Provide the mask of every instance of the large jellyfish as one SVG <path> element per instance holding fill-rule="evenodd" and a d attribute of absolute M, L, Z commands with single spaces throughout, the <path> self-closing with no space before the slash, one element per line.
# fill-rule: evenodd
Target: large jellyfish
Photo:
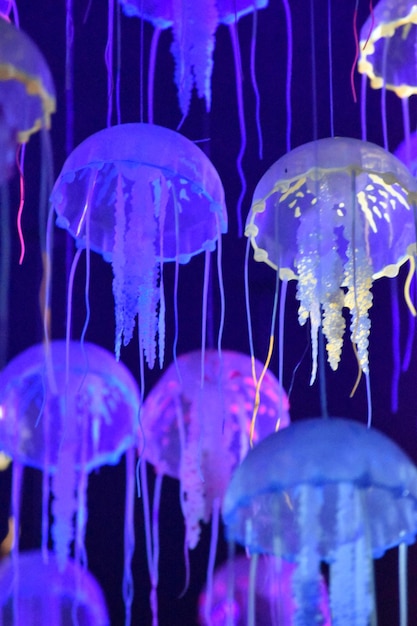
<path fill-rule="evenodd" d="M 255 616 L 255 622 L 257 626 L 267 626 L 273 624 L 281 626 L 292 626 L 296 607 L 292 593 L 291 584 L 292 576 L 295 568 L 294 564 L 281 559 L 264 555 L 258 559 L 250 559 L 244 555 L 240 555 L 216 569 L 213 581 L 213 596 L 211 612 L 208 620 L 205 614 L 206 598 L 206 589 L 201 593 L 199 599 L 199 625 L 204 626 L 226 626 L 231 622 L 235 626 L 246 626 L 248 622 L 248 611 L 251 606 Z M 321 599 L 320 608 L 322 616 L 325 617 L 324 626 L 330 626 L 330 616 L 327 590 L 323 579 L 320 586 Z M 251 589 L 251 578 L 256 579 Z M 254 591 L 254 599 L 249 595 Z"/>
<path fill-rule="evenodd" d="M 58 564 L 64 569 L 74 540 L 76 561 L 86 563 L 85 536 L 87 520 L 86 496 L 88 473 L 104 464 L 116 464 L 127 451 L 127 470 L 125 536 L 127 560 L 125 564 L 125 588 L 131 584 L 130 561 L 133 551 L 132 538 L 134 483 L 134 448 L 137 441 L 139 398 L 136 382 L 126 367 L 101 347 L 88 343 L 53 341 L 47 345 L 47 354 L 43 344 L 35 345 L 14 358 L 0 374 L 0 448 L 13 458 L 13 476 L 12 505 L 17 528 L 19 528 L 19 499 L 22 465 L 43 471 L 42 546 L 46 551 L 49 535 L 49 480 L 51 475 L 53 496 L 52 513 L 54 518 L 51 533 Z M 126 596 L 127 613 L 130 609 L 131 598 Z"/>
<path fill-rule="evenodd" d="M 212 163 L 197 146 L 180 134 L 163 127 L 139 123 L 115 126 L 94 134 L 77 147 L 67 159 L 53 189 L 50 203 L 58 215 L 57 222 L 60 227 L 66 228 L 76 241 L 78 248 L 96 251 L 112 263 L 116 326 L 115 352 L 118 359 L 122 344 L 127 345 L 132 336 L 137 314 L 140 345 L 151 368 L 154 364 L 156 355 L 156 336 L 158 340 L 159 362 L 163 364 L 165 337 L 165 301 L 163 284 L 163 264 L 169 260 L 179 264 L 187 263 L 196 254 L 204 252 L 206 256 L 206 277 L 211 253 L 227 228 L 227 217 L 222 184 Z M 207 280 L 204 299 L 207 294 Z"/>
<path fill-rule="evenodd" d="M 158 582 L 158 514 L 162 480 L 165 475 L 180 480 L 181 505 L 186 527 L 185 540 L 186 547 L 194 548 L 199 540 L 202 522 L 208 522 L 212 516 L 212 538 L 208 569 L 212 572 L 216 552 L 220 505 L 234 469 L 244 457 L 249 447 L 249 434 L 253 409 L 257 392 L 252 373 L 252 363 L 249 356 L 237 352 L 207 350 L 202 364 L 202 353 L 197 351 L 182 355 L 166 371 L 147 397 L 142 408 L 141 419 L 143 442 L 143 459 L 152 464 L 156 474 L 153 507 L 154 524 L 151 531 L 149 520 L 146 527 L 147 536 L 148 562 L 154 593 Z M 277 428 L 287 426 L 289 422 L 288 401 L 275 376 L 267 370 L 263 381 L 254 441 L 258 441 Z M 143 461 L 144 506 L 146 510 L 148 499 Z M 263 368 L 260 363 L 255 362 L 255 373 L 259 377 Z M 156 596 L 153 597 L 153 610 L 156 615 Z M 145 509 L 145 517 L 149 517 Z"/>
<path fill-rule="evenodd" d="M 40 551 L 19 552 L 16 559 L 8 557 L 0 563 L 0 624 L 12 626 L 35 626 L 41 623 L 45 626 L 65 626 L 71 624 L 82 626 L 109 626 L 110 622 L 104 597 L 99 585 L 91 573 L 72 560 L 68 561 L 63 572 L 59 568 L 54 554 L 43 555 Z"/>
<path fill-rule="evenodd" d="M 294 624 L 319 624 L 320 574 L 320 561 L 330 565 L 330 605 L 333 626 L 368 626 L 375 609 L 372 559 L 380 557 L 390 548 L 400 545 L 400 594 L 401 600 L 399 625 L 407 624 L 406 577 L 406 545 L 414 542 L 417 531 L 417 469 L 404 452 L 386 436 L 357 422 L 339 418 L 303 420 L 269 436 L 250 452 L 234 474 L 224 499 L 223 516 L 229 541 L 241 543 L 252 553 L 275 555 L 296 563 L 292 586 L 297 609 Z"/>
<path fill-rule="evenodd" d="M 404 164 L 379 146 L 352 138 L 326 138 L 300 146 L 284 156 L 271 166 L 256 187 L 245 233 L 254 248 L 254 259 L 267 263 L 277 271 L 282 281 L 297 280 L 298 315 L 300 324 L 311 323 L 312 365 L 311 382 L 316 380 L 319 328 L 325 337 L 328 360 L 332 369 L 337 369 L 341 356 L 345 326 L 343 308 L 348 307 L 351 315 L 350 333 L 359 365 L 367 378 L 369 395 L 369 375 L 368 340 L 370 329 L 369 309 L 372 305 L 372 283 L 381 276 L 394 277 L 405 262 L 413 259 L 416 238 L 413 208 L 415 201 L 416 182 Z"/>

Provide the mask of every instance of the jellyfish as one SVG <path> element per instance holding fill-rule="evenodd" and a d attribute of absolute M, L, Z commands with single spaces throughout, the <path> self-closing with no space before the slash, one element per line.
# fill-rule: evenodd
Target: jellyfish
<path fill-rule="evenodd" d="M 254 16 L 254 30 L 251 54 L 251 77 L 257 102 L 256 111 L 260 158 L 262 158 L 262 135 L 259 118 L 259 92 L 256 80 L 255 65 L 255 51 L 257 11 L 268 6 L 268 0 L 199 0 L 191 3 L 186 0 L 165 2 L 160 1 L 154 2 L 138 0 L 119 0 L 126 15 L 142 18 L 152 23 L 155 29 L 151 45 L 148 80 L 148 121 L 153 123 L 153 86 L 158 42 L 161 31 L 172 27 L 173 39 L 171 50 L 175 63 L 175 82 L 177 87 L 179 104 L 184 120 L 187 117 L 194 87 L 200 98 L 204 98 L 207 111 L 210 111 L 212 98 L 211 81 L 216 30 L 221 23 L 229 28 L 233 50 L 236 81 L 236 91 L 241 141 L 236 163 L 241 185 L 237 206 L 238 233 L 242 233 L 241 207 L 246 191 L 247 185 L 242 163 L 246 148 L 246 130 L 244 109 L 242 56 L 240 52 L 237 25 L 239 19 L 251 12 Z"/>
<path fill-rule="evenodd" d="M 122 344 L 127 346 L 133 334 L 136 315 L 139 320 L 138 328 L 140 345 L 150 368 L 154 366 L 157 346 L 161 368 L 164 360 L 165 330 L 165 301 L 163 285 L 163 263 L 170 261 L 176 263 L 176 267 L 189 262 L 194 255 L 204 252 L 206 261 L 205 275 L 208 276 L 210 254 L 220 242 L 220 237 L 227 229 L 227 217 L 222 184 L 214 166 L 200 149 L 180 134 L 159 126 L 139 123 L 114 126 L 92 135 L 76 148 L 66 161 L 54 187 L 51 197 L 51 208 L 57 212 L 57 224 L 67 230 L 74 238 L 79 249 L 94 250 L 112 263 L 116 326 L 115 351 L 118 360 Z M 205 302 L 207 297 L 207 284 L 204 295 Z"/>
<path fill-rule="evenodd" d="M 250 13 L 254 13 L 268 5 L 268 0 L 240 0 L 236 2 L 229 0 L 201 0 L 192 4 L 185 1 L 175 2 L 128 0 L 119 0 L 126 15 L 142 18 L 152 23 L 155 29 L 155 48 L 161 30 L 173 28 L 173 41 L 171 49 L 175 62 L 175 80 L 178 91 L 179 104 L 183 115 L 187 115 L 190 105 L 192 91 L 195 86 L 199 97 L 205 99 L 207 110 L 211 109 L 211 78 L 213 67 L 213 54 L 215 47 L 215 34 L 220 23 L 229 26 L 234 49 L 236 68 L 240 65 L 236 25 L 240 18 Z M 154 75 L 156 50 L 154 49 L 151 59 L 150 76 Z"/>
<path fill-rule="evenodd" d="M 157 611 L 155 594 L 158 581 L 158 516 L 161 485 L 164 475 L 180 480 L 181 507 L 185 522 L 185 546 L 192 550 L 199 542 L 202 522 L 209 522 L 212 516 L 212 534 L 208 570 L 208 579 L 213 568 L 216 550 L 220 507 L 225 491 L 234 469 L 244 457 L 249 447 L 249 432 L 256 392 L 250 357 L 244 354 L 223 350 L 220 356 L 217 350 L 206 350 L 202 364 L 202 353 L 197 351 L 182 355 L 165 372 L 145 400 L 141 414 L 143 445 L 142 458 L 154 466 L 156 477 L 153 507 L 154 526 L 151 531 L 149 521 L 146 528 L 147 536 L 148 564 L 154 593 L 151 597 L 154 615 Z M 289 424 L 288 401 L 275 376 L 267 370 L 263 383 L 254 439 L 255 443 L 277 428 L 285 427 Z M 141 466 L 144 489 L 145 518 L 149 519 L 145 467 L 143 462 Z M 258 377 L 263 367 L 257 361 L 254 368 Z"/>
<path fill-rule="evenodd" d="M 234 626 L 246 626 L 248 622 L 248 615 L 251 575 L 256 578 L 253 590 L 255 595 L 254 600 L 255 622 L 257 626 L 267 626 L 271 624 L 278 624 L 282 626 L 292 626 L 296 607 L 292 594 L 291 583 L 293 573 L 295 568 L 294 564 L 272 556 L 264 555 L 255 561 L 243 555 L 239 555 L 216 569 L 213 582 L 213 596 L 212 607 L 209 621 L 205 617 L 206 590 L 202 591 L 199 598 L 199 625 L 204 626 L 227 626 L 231 615 Z M 323 578 L 320 587 L 321 598 L 320 609 L 323 617 L 325 626 L 330 626 L 330 619 L 327 589 Z M 253 562 L 257 572 L 253 573 Z M 229 598 L 229 593 L 233 591 L 233 596 Z"/>
<path fill-rule="evenodd" d="M 0 563 L 0 623 L 6 626 L 35 626 L 40 623 L 46 626 L 63 626 L 75 623 L 79 626 L 111 626 L 103 593 L 99 585 L 91 573 L 72 560 L 68 561 L 64 571 L 60 570 L 54 554 L 50 552 L 45 559 L 41 551 L 33 550 L 19 553 L 16 559 L 8 557 Z"/>
<path fill-rule="evenodd" d="M 15 154 L 17 146 L 26 144 L 32 134 L 42 129 L 49 129 L 51 117 L 55 110 L 55 92 L 50 71 L 42 54 L 35 44 L 26 34 L 4 19 L 0 19 L 0 138 L 2 146 L 0 168 L 0 182 L 4 182 L 10 174 L 15 160 Z"/>
<path fill-rule="evenodd" d="M 54 519 L 51 531 L 57 561 L 61 569 L 65 569 L 73 540 L 74 540 L 76 561 L 86 563 L 85 534 L 88 514 L 86 500 L 88 473 L 102 465 L 118 463 L 123 454 L 127 452 L 126 469 L 126 490 L 125 535 L 127 560 L 125 564 L 125 589 L 131 585 L 130 562 L 133 551 L 132 541 L 134 480 L 134 449 L 137 444 L 139 394 L 134 378 L 123 364 L 115 360 L 114 355 L 94 344 L 76 342 L 54 341 L 47 344 L 48 355 L 43 344 L 34 345 L 13 359 L 0 374 L 0 448 L 13 459 L 13 471 L 12 506 L 17 528 L 19 528 L 19 499 L 22 467 L 31 467 L 43 472 L 42 548 L 45 553 L 49 536 L 49 481 L 51 476 L 53 497 L 52 512 Z M 130 597 L 125 599 L 129 611 Z"/>
<path fill-rule="evenodd" d="M 407 139 L 410 134 L 409 97 L 417 92 L 417 86 L 416 19 L 415 3 L 411 0 L 380 0 L 373 9 L 360 31 L 358 70 L 364 77 L 364 92 L 366 84 L 365 80 L 368 76 L 372 88 L 382 90 L 381 108 L 383 125 L 384 141 L 384 147 L 388 150 L 387 120 L 385 99 L 386 91 L 394 92 L 401 100 L 403 111 L 404 131 Z M 362 124 L 364 133 L 366 127 L 364 102 L 362 108 Z"/>
<path fill-rule="evenodd" d="M 320 562 L 328 563 L 330 570 L 330 601 L 332 624 L 363 626 L 369 624 L 375 608 L 372 559 L 381 557 L 388 549 L 399 546 L 401 587 L 400 625 L 406 625 L 406 546 L 414 542 L 417 529 L 417 468 L 400 448 L 385 435 L 358 422 L 341 418 L 317 418 L 302 420 L 266 438 L 249 453 L 233 475 L 223 502 L 223 515 L 228 541 L 243 544 L 251 554 L 270 554 L 295 563 L 296 567 L 292 579 L 292 589 L 297 608 L 294 624 L 320 623 Z"/>
<path fill-rule="evenodd" d="M 372 285 L 374 280 L 384 276 L 395 277 L 406 260 L 413 261 L 416 237 L 413 210 L 415 201 L 416 181 L 400 161 L 377 145 L 351 138 L 326 138 L 300 146 L 284 156 L 271 166 L 256 187 L 245 233 L 253 247 L 255 260 L 265 262 L 277 271 L 282 281 L 297 280 L 298 318 L 301 326 L 309 320 L 311 327 L 312 361 L 311 384 L 316 379 L 320 329 L 325 338 L 328 362 L 335 371 L 340 361 L 345 328 L 344 307 L 348 308 L 351 314 L 350 335 L 360 370 L 366 375 L 369 402 L 370 395 L 368 346 L 370 327 L 369 309 L 372 305 Z M 368 418 L 372 411 L 368 405 Z"/>
<path fill-rule="evenodd" d="M 41 253 L 45 248 L 45 232 L 47 199 L 52 185 L 50 173 L 52 160 L 48 132 L 55 107 L 55 91 L 49 68 L 41 52 L 32 40 L 26 34 L 0 15 L 0 216 L 1 221 L 0 258 L 0 335 L 2 339 L 0 343 L 0 368 L 5 365 L 7 358 L 7 345 L 9 317 L 8 308 L 10 289 L 10 269 L 11 249 L 9 192 L 6 183 L 11 176 L 16 162 L 20 175 L 20 200 L 17 212 L 17 229 L 20 242 L 20 254 L 19 263 L 23 262 L 25 246 L 21 223 L 25 195 L 24 184 L 24 163 L 25 147 L 32 134 L 41 131 L 41 157 L 42 165 L 39 204 L 39 222 Z M 13 4 L 13 12 L 16 19 L 16 9 L 14 1 L 0 7 L 8 16 Z"/>

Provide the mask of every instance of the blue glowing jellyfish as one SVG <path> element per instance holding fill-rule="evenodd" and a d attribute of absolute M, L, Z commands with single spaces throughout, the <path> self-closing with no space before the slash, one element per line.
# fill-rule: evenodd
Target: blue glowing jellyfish
<path fill-rule="evenodd" d="M 53 496 L 52 512 L 54 519 L 51 531 L 58 562 L 63 569 L 68 559 L 71 544 L 74 540 L 77 560 L 84 563 L 86 558 L 84 541 L 87 519 L 87 487 L 88 473 L 105 464 L 116 464 L 122 455 L 127 451 L 126 528 L 130 533 L 133 522 L 132 499 L 134 495 L 134 449 L 137 442 L 139 395 L 135 380 L 123 364 L 116 361 L 113 355 L 100 347 L 89 343 L 55 341 L 48 344 L 46 353 L 44 344 L 35 345 L 13 359 L 0 374 L 0 448 L 13 458 L 14 464 L 13 513 L 19 528 L 18 495 L 20 491 L 21 466 L 28 466 L 42 471 L 44 476 L 43 485 L 42 542 L 44 549 L 48 544 L 48 525 L 49 481 L 51 476 Z M 130 562 L 126 562 L 125 578 L 129 577 Z M 129 543 L 126 553 L 131 556 L 134 547 Z"/>
<path fill-rule="evenodd" d="M 143 437 L 143 458 L 154 466 L 156 477 L 152 537 L 148 521 L 147 529 L 148 561 L 152 583 L 156 590 L 158 565 L 158 510 L 163 476 L 169 476 L 180 481 L 181 505 L 186 527 L 185 543 L 188 548 L 194 548 L 199 541 L 202 522 L 208 522 L 212 516 L 212 542 L 209 572 L 213 569 L 216 549 L 220 506 L 233 471 L 249 450 L 249 434 L 256 393 L 256 387 L 252 374 L 252 363 L 249 356 L 231 351 L 222 351 L 221 357 L 216 350 L 206 350 L 203 361 L 201 352 L 197 351 L 182 355 L 166 371 L 147 397 L 142 408 L 141 421 Z M 266 372 L 262 387 L 254 441 L 258 441 L 279 427 L 287 426 L 289 422 L 288 401 L 275 376 L 270 372 Z M 143 471 L 144 504 L 147 509 L 146 477 Z M 255 368 L 257 377 L 264 368 L 256 361 Z"/>
<path fill-rule="evenodd" d="M 77 147 L 67 159 L 52 192 L 51 205 L 58 215 L 57 223 L 73 236 L 78 247 L 96 251 L 112 263 L 116 326 L 115 351 L 118 359 L 122 343 L 126 346 L 132 336 L 137 314 L 140 344 L 150 367 L 154 366 L 158 336 L 159 362 L 163 364 L 165 337 L 165 301 L 163 285 L 163 264 L 170 261 L 179 264 L 187 263 L 194 255 L 205 252 L 207 265 L 221 235 L 227 230 L 227 216 L 222 185 L 214 166 L 199 148 L 179 133 L 158 126 L 139 123 L 115 126 L 94 134 Z"/>
<path fill-rule="evenodd" d="M 273 623 L 282 626 L 292 626 L 296 608 L 291 586 L 292 576 L 296 565 L 278 558 L 263 555 L 258 559 L 256 554 L 250 558 L 240 555 L 216 569 L 213 580 L 213 596 L 210 614 L 206 616 L 207 588 L 199 596 L 199 625 L 204 626 L 227 626 L 232 616 L 232 623 L 236 626 L 246 626 L 248 622 L 248 612 L 252 600 L 256 626 L 268 626 Z M 321 600 L 320 605 L 323 626 L 330 626 L 330 615 L 327 589 L 323 578 L 320 587 Z M 251 600 L 251 593 L 255 594 Z"/>
<path fill-rule="evenodd" d="M 245 231 L 254 249 L 254 259 L 267 263 L 278 272 L 282 281 L 297 280 L 298 314 L 300 325 L 310 321 L 313 362 L 311 382 L 316 378 L 319 328 L 324 333 L 328 359 L 331 369 L 337 369 L 341 356 L 345 326 L 343 308 L 347 306 L 351 315 L 350 334 L 360 368 L 366 375 L 369 389 L 368 341 L 370 329 L 369 309 L 372 305 L 372 283 L 382 276 L 394 277 L 405 262 L 413 259 L 416 238 L 413 211 L 416 183 L 409 171 L 398 159 L 377 145 L 351 138 L 326 138 L 300 146 L 284 156 L 271 166 L 257 185 Z"/>
<path fill-rule="evenodd" d="M 320 561 L 330 565 L 330 602 L 333 624 L 364 626 L 370 623 L 375 606 L 372 559 L 380 557 L 390 548 L 400 545 L 400 559 L 404 565 L 406 545 L 414 542 L 417 531 L 417 469 L 403 451 L 385 435 L 356 422 L 339 418 L 303 420 L 269 436 L 250 452 L 234 474 L 224 499 L 223 516 L 229 540 L 244 545 L 252 553 L 264 553 L 278 556 L 297 564 L 291 584 L 297 607 L 295 623 L 309 624 L 318 623 L 320 588 Z M 401 565 L 401 626 L 406 623 L 406 568 Z"/>
<path fill-rule="evenodd" d="M 16 559 L 9 557 L 0 562 L 0 623 L 12 626 L 35 626 L 39 624 L 46 626 L 65 626 L 71 624 L 82 626 L 110 626 L 106 603 L 101 589 L 92 574 L 73 561 L 69 560 L 64 570 L 60 571 L 54 554 L 50 553 L 44 556 L 39 551 L 29 551 L 18 554 Z"/>

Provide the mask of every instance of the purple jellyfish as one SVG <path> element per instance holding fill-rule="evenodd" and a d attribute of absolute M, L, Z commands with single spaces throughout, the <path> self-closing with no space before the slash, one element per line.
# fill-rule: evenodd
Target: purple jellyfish
<path fill-rule="evenodd" d="M 406 625 L 406 545 L 414 542 L 417 531 L 417 468 L 400 448 L 386 436 L 357 422 L 338 418 L 319 418 L 303 420 L 267 437 L 249 453 L 233 475 L 224 499 L 223 517 L 229 541 L 243 544 L 250 553 L 274 555 L 297 564 L 292 580 L 292 588 L 297 608 L 294 623 L 307 624 L 320 623 L 320 564 L 322 560 L 330 565 L 330 604 L 333 626 L 365 626 L 369 624 L 375 608 L 372 559 L 380 557 L 390 548 L 400 545 L 400 625 Z"/>
<path fill-rule="evenodd" d="M 15 557 L 8 557 L 0 562 L 0 623 L 12 626 L 35 626 L 41 623 L 44 626 L 64 626 L 75 623 L 79 626 L 111 626 L 103 593 L 92 574 L 72 560 L 68 561 L 63 572 L 59 567 L 54 554 L 49 553 L 45 556 L 39 551 L 20 552 Z"/>
<path fill-rule="evenodd" d="M 126 522 L 126 550 L 125 575 L 126 589 L 131 585 L 130 561 L 134 547 L 132 543 L 134 480 L 134 449 L 137 444 L 139 394 L 135 380 L 125 366 L 116 360 L 112 354 L 100 347 L 89 343 L 55 341 L 46 345 L 35 345 L 13 359 L 0 374 L 0 448 L 13 458 L 13 513 L 19 529 L 19 498 L 22 466 L 29 466 L 43 472 L 42 546 L 45 553 L 49 534 L 49 479 L 51 475 L 53 498 L 52 511 L 54 519 L 51 531 L 58 564 L 63 569 L 67 563 L 71 542 L 75 541 L 76 560 L 84 564 L 86 560 L 84 540 L 87 521 L 87 487 L 88 473 L 102 465 L 118 463 L 122 454 L 127 453 Z M 126 611 L 130 611 L 131 597 L 125 597 Z"/>
<path fill-rule="evenodd" d="M 216 569 L 213 580 L 213 595 L 210 616 L 206 616 L 207 594 L 206 588 L 199 596 L 199 625 L 204 626 L 227 626 L 230 622 L 230 615 L 234 626 L 246 626 L 248 622 L 248 609 L 253 605 L 256 626 L 267 626 L 271 624 L 277 624 L 281 626 L 292 626 L 296 608 L 291 587 L 295 564 L 278 558 L 265 555 L 256 560 L 256 554 L 251 558 L 240 555 Z M 320 587 L 321 600 L 319 608 L 324 619 L 323 626 L 330 626 L 330 617 L 327 590 L 323 578 Z"/>
<path fill-rule="evenodd" d="M 416 31 L 415 6 L 414 0 L 380 0 L 374 7 L 372 12 L 361 29 L 359 48 L 360 56 L 358 63 L 359 72 L 368 76 L 372 87 L 376 89 L 384 88 L 392 91 L 402 98 L 406 98 L 417 93 L 417 71 L 416 67 L 417 55 L 415 44 Z"/>
<path fill-rule="evenodd" d="M 153 508 L 154 527 L 151 532 L 149 520 L 147 526 L 148 562 L 153 589 L 155 593 L 158 579 L 158 511 L 163 475 L 180 480 L 181 505 L 186 527 L 185 542 L 187 548 L 192 549 L 198 544 L 201 530 L 200 523 L 212 521 L 212 538 L 208 569 L 208 579 L 213 569 L 216 550 L 220 505 L 233 472 L 248 451 L 251 423 L 256 397 L 257 387 L 253 378 L 252 362 L 249 356 L 235 352 L 210 350 L 205 352 L 203 364 L 200 350 L 182 355 L 166 371 L 145 400 L 141 414 L 141 430 L 143 438 L 143 459 L 152 464 L 156 474 Z M 277 429 L 289 424 L 288 400 L 274 375 L 267 370 L 263 381 L 254 439 L 255 443 Z M 145 515 L 148 520 L 145 464 L 142 463 Z M 257 378 L 264 368 L 256 361 L 254 367 Z M 151 602 L 156 616 L 156 595 Z"/>
<path fill-rule="evenodd" d="M 42 54 L 32 40 L 24 33 L 11 23 L 0 17 L 0 135 L 2 148 L 0 158 L 0 182 L 5 180 L 8 176 L 16 158 L 16 147 L 27 142 L 32 134 L 42 129 L 49 129 L 51 116 L 55 109 L 55 92 L 50 71 Z"/>
<path fill-rule="evenodd" d="M 50 204 L 58 215 L 57 223 L 72 235 L 79 249 L 94 250 L 112 263 L 116 326 L 115 352 L 118 359 L 122 344 L 127 345 L 132 337 L 137 314 L 140 345 L 151 368 L 155 364 L 157 344 L 161 368 L 164 360 L 165 328 L 165 301 L 163 277 L 163 264 L 170 261 L 178 265 L 186 263 L 196 254 L 205 253 L 207 274 L 211 253 L 227 228 L 227 216 L 222 185 L 214 166 L 200 149 L 182 135 L 166 128 L 139 123 L 114 126 L 94 134 L 77 147 L 67 159 L 53 189 Z M 207 285 L 204 292 L 205 308 L 207 296 Z"/>
<path fill-rule="evenodd" d="M 17 164 L 20 175 L 20 201 L 17 213 L 17 227 L 20 243 L 20 255 L 19 262 L 22 263 L 25 252 L 25 246 L 21 223 L 25 195 L 24 188 L 24 163 L 25 147 L 32 134 L 42 130 L 41 141 L 42 181 L 39 202 L 39 217 L 40 229 L 44 229 L 47 199 L 51 186 L 49 173 L 52 160 L 48 132 L 52 114 L 55 110 L 55 91 L 50 71 L 42 54 L 33 41 L 6 18 L 12 7 L 16 18 L 15 2 L 3 3 L 0 8 L 5 14 L 0 16 L 0 188 L 12 174 L 14 164 Z M 9 336 L 8 320 L 9 316 L 8 309 L 10 286 L 10 217 L 9 196 L 5 187 L 1 194 L 0 201 L 1 240 L 0 271 L 2 278 L 0 292 L 0 336 L 5 337 Z M 7 342 L 2 341 L 0 345 L 0 367 L 4 367 L 7 357 Z M 44 250 L 45 242 L 41 236 L 41 246 Z"/>

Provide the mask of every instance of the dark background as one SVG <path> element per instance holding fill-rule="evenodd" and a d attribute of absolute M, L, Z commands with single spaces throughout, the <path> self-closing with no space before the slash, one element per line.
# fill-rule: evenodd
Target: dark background
<path fill-rule="evenodd" d="M 249 353 L 243 278 L 245 240 L 237 235 L 236 204 L 241 189 L 235 163 L 240 139 L 236 100 L 234 64 L 228 28 L 221 26 L 217 29 L 212 84 L 212 111 L 207 115 L 203 103 L 196 98 L 180 131 L 205 149 L 223 180 L 229 214 L 229 233 L 223 238 L 223 265 L 226 300 L 226 319 L 223 347 Z M 245 220 L 256 183 L 268 167 L 286 152 L 287 113 L 285 103 L 287 36 L 283 3 L 271 0 L 268 8 L 258 12 L 256 69 L 261 99 L 261 117 L 264 145 L 263 160 L 259 158 L 255 119 L 255 101 L 249 68 L 252 16 L 241 19 L 238 25 L 242 59 L 245 118 L 248 139 L 243 164 L 248 182 L 242 212 Z M 294 49 L 291 95 L 293 123 L 291 141 L 292 147 L 330 134 L 328 23 L 328 0 L 312 0 L 313 15 L 309 0 L 290 0 Z M 38 136 L 34 136 L 27 147 L 25 168 L 26 198 L 23 221 L 27 250 L 23 266 L 18 266 L 19 249 L 14 220 L 17 203 L 17 176 L 10 181 L 12 224 L 10 323 L 7 351 L 9 359 L 43 338 L 37 295 L 41 278 L 38 226 L 39 177 L 42 166 Z M 113 625 L 123 624 L 122 577 L 124 486 L 124 461 L 118 467 L 105 467 L 89 477 L 88 563 L 105 593 Z M 398 413 L 390 411 L 390 390 L 393 362 L 390 281 L 383 279 L 375 283 L 370 349 L 374 425 L 396 440 L 413 458 L 417 459 L 415 352 L 409 370 L 401 376 Z M 104 57 L 107 33 L 107 4 L 102 0 L 74 1 L 74 134 L 70 142 L 75 146 L 91 134 L 107 126 L 107 78 Z M 183 530 L 177 482 L 167 479 L 163 487 L 160 530 L 161 546 L 159 609 L 161 626 L 195 624 L 197 597 L 204 582 L 210 530 L 205 527 L 199 546 L 190 554 L 192 578 L 188 592 L 179 600 L 184 581 Z M 57 96 L 57 113 L 53 116 L 51 134 L 56 177 L 66 157 L 65 30 L 65 5 L 64 1 L 18 2 L 21 26 L 43 51 L 53 74 Z M 350 74 L 355 55 L 353 23 L 355 0 L 330 1 L 335 134 L 360 138 L 360 105 L 353 100 Z M 289 284 L 286 315 L 284 388 L 289 389 L 295 367 L 299 363 L 291 393 L 291 418 L 295 420 L 320 414 L 319 384 L 309 385 L 311 357 L 302 358 L 309 341 L 309 330 L 298 326 L 294 283 Z M 121 14 L 121 116 L 123 122 L 140 121 L 141 82 L 146 122 L 146 79 L 152 26 Z M 200 347 L 203 263 L 199 257 L 180 270 L 180 303 L 179 354 Z M 114 324 L 111 266 L 92 254 L 91 319 L 86 339 L 113 350 Z M 337 373 L 326 368 L 329 413 L 366 421 L 366 397 L 363 379 L 354 398 L 348 398 L 356 377 L 356 362 L 348 340 Z M 266 357 L 275 276 L 272 269 L 250 261 L 251 298 L 256 356 L 262 360 Z M 181 120 L 173 77 L 170 30 L 161 34 L 157 61 L 154 122 L 175 129 Z M 67 261 L 72 258 L 72 244 L 63 232 L 55 232 L 52 337 L 65 337 Z M 397 557 L 393 550 L 375 564 L 380 625 L 398 624 Z M 141 500 L 136 501 L 136 549 L 133 565 L 135 588 L 132 624 L 149 624 L 148 585 Z M 40 478 L 35 471 L 26 471 L 22 507 L 21 549 L 40 546 Z M 382 145 L 381 93 L 367 90 L 368 139 Z M 394 150 L 403 137 L 400 100 L 387 93 L 389 148 Z M 79 337 L 84 319 L 83 271 L 78 272 L 74 293 L 74 337 Z M 415 550 L 411 549 L 409 567 L 410 624 L 417 623 Z M 209 344 L 214 342 L 219 316 L 218 290 L 214 281 L 210 306 L 213 328 L 208 334 Z M 137 344 L 134 340 L 121 356 L 137 377 L 138 373 Z M 408 313 L 401 296 L 402 271 L 398 281 L 401 312 L 401 344 L 403 348 L 407 337 Z M 167 366 L 171 360 L 173 322 L 171 309 L 167 310 Z M 369 13 L 368 1 L 358 2 L 358 31 Z M 146 371 L 146 391 L 150 390 L 161 371 Z M 167 293 L 172 293 L 172 267 L 165 266 Z M 226 548 L 221 541 L 217 561 L 225 560 Z M 270 366 L 277 373 L 277 350 Z M 360 78 L 355 71 L 355 84 L 360 97 Z M 316 84 L 312 82 L 314 49 Z M 415 123 L 414 101 L 410 101 L 411 115 Z M 8 472 L 1 478 L 7 484 Z"/>

